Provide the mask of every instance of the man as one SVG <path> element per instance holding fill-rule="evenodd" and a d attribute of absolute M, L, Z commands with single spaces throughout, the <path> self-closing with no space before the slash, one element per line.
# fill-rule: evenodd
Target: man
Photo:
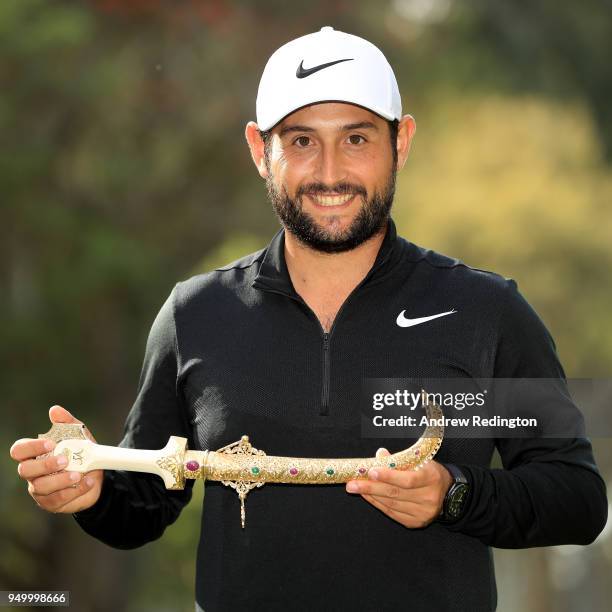
<path fill-rule="evenodd" d="M 372 440 L 361 436 L 359 398 L 364 379 L 422 376 L 484 378 L 540 377 L 565 378 L 549 333 L 517 290 L 515 282 L 419 247 L 397 236 L 390 213 L 397 170 L 404 166 L 416 125 L 411 115 L 403 115 L 395 75 L 381 52 L 364 39 L 327 28 L 287 43 L 270 57 L 260 81 L 256 120 L 245 127 L 251 155 L 283 227 L 266 248 L 219 269 L 177 284 L 154 322 L 148 342 L 136 403 L 128 415 L 121 447 L 162 448 L 170 435 L 186 436 L 194 449 L 218 449 L 248 433 L 253 444 L 271 454 L 309 457 L 372 456 Z M 247 529 L 240 529 L 235 492 L 217 482 L 207 482 L 197 566 L 197 610 L 491 610 L 496 608 L 496 591 L 490 546 L 519 547 L 591 543 L 604 526 L 607 509 L 606 493 L 587 439 L 450 439 L 445 439 L 436 459 L 417 472 L 380 469 L 345 486 L 271 485 L 249 495 Z M 184 491 L 167 491 L 157 476 L 119 471 L 92 472 L 74 485 L 55 459 L 35 460 L 44 450 L 41 440 L 17 442 L 10 451 L 35 501 L 48 511 L 71 513 L 86 532 L 116 548 L 134 548 L 159 537 L 191 498 L 191 480 Z M 77 421 L 60 406 L 50 410 L 51 421 Z M 489 468 L 496 445 L 506 470 Z M 424 324 L 403 326 L 401 317 L 425 318 Z M 400 451 L 403 441 L 388 438 L 381 443 Z"/>

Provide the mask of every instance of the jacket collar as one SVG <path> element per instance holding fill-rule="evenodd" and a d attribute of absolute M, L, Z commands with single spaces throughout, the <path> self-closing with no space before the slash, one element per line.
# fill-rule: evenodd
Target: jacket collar
<path fill-rule="evenodd" d="M 289 275 L 284 254 L 285 236 L 285 229 L 280 229 L 275 235 L 266 249 L 257 274 L 252 284 L 254 288 L 277 292 L 293 296 L 297 296 Z M 400 238 L 398 238 L 395 223 L 389 218 L 386 233 L 376 258 L 372 267 L 362 282 L 366 282 L 375 276 L 384 274 L 400 256 Z"/>

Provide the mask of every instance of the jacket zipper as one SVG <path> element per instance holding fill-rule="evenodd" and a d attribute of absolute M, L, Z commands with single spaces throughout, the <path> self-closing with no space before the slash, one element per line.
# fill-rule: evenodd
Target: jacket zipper
<path fill-rule="evenodd" d="M 323 327 L 314 313 L 302 299 L 302 301 L 312 313 L 315 319 L 319 324 L 322 332 L 323 344 L 323 370 L 322 393 L 321 409 L 319 413 L 320 416 L 329 416 L 330 390 L 330 380 L 331 376 L 330 367 L 330 345 L 331 337 L 337 322 L 346 306 L 353 296 L 367 280 L 369 274 L 353 290 L 347 297 L 340 307 L 328 332 L 325 332 Z"/>
<path fill-rule="evenodd" d="M 322 388 L 321 409 L 319 414 L 326 417 L 329 413 L 329 401 L 330 379 L 329 348 L 329 337 L 331 335 L 327 332 L 323 332 L 323 375 Z"/>
<path fill-rule="evenodd" d="M 275 289 L 266 289 L 270 292 L 279 294 L 294 300 L 303 305 L 319 325 L 322 333 L 323 345 L 323 374 L 321 398 L 321 408 L 319 412 L 319 416 L 329 416 L 330 384 L 330 339 L 338 318 L 354 294 L 368 281 L 375 269 L 371 269 L 361 282 L 355 287 L 342 304 L 335 317 L 329 332 L 325 332 L 319 320 L 314 312 L 303 299 L 298 295 L 294 296 L 284 291 Z M 382 260 L 378 267 L 384 263 Z"/>
<path fill-rule="evenodd" d="M 270 292 L 285 296 L 299 303 L 304 307 L 319 326 L 322 335 L 323 343 L 322 347 L 323 351 L 323 363 L 322 384 L 320 416 L 327 416 L 329 412 L 330 378 L 330 355 L 329 346 L 331 333 L 332 333 L 339 315 L 349 299 L 358 288 L 357 286 L 352 293 L 348 296 L 336 315 L 329 332 L 325 332 L 323 327 L 313 310 L 307 304 L 300 295 L 294 296 L 289 294 L 275 289 L 269 289 Z"/>

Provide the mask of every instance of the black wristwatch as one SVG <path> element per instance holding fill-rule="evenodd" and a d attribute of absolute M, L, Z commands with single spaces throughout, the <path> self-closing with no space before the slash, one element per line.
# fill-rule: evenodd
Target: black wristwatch
<path fill-rule="evenodd" d="M 461 470 L 455 464 L 442 464 L 449 472 L 454 479 L 447 492 L 443 502 L 442 511 L 437 520 L 443 523 L 451 523 L 460 519 L 464 512 L 470 488 L 469 482 Z"/>

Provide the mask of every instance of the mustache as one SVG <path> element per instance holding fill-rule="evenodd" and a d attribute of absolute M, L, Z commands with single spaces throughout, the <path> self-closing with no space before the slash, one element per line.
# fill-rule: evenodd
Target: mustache
<path fill-rule="evenodd" d="M 362 195 L 364 198 L 367 197 L 367 191 L 363 187 L 346 183 L 338 183 L 331 187 L 329 187 L 321 183 L 310 183 L 299 188 L 296 193 L 296 197 L 299 197 L 303 195 L 312 195 L 333 194 L 338 195 L 355 194 Z"/>

